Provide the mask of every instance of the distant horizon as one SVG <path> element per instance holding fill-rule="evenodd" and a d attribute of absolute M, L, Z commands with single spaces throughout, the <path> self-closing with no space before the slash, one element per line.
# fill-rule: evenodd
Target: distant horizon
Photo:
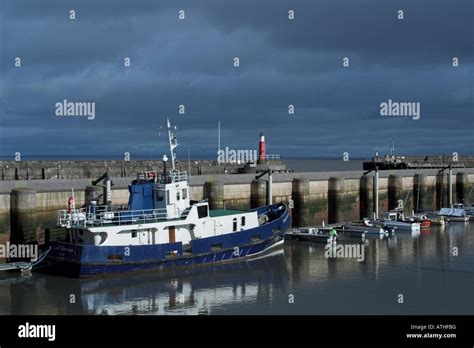
<path fill-rule="evenodd" d="M 123 160 L 123 156 L 103 155 L 97 155 L 93 156 L 87 155 L 30 155 L 28 156 L 23 156 L 21 161 L 25 161 L 29 159 L 35 159 L 33 160 L 41 159 L 52 160 L 56 159 L 61 160 L 74 159 L 95 160 L 93 159 L 106 160 L 108 159 L 113 160 Z M 282 156 L 281 160 L 289 159 L 292 160 L 313 160 L 311 159 L 320 160 L 324 159 L 331 160 L 342 160 L 342 156 L 340 157 L 292 157 Z M 137 160 L 161 160 L 162 156 L 134 156 L 130 155 L 130 161 Z M 203 156 L 190 157 L 191 160 L 217 160 L 217 156 L 201 155 Z M 0 155 L 0 160 L 5 161 L 14 160 L 14 156 L 6 156 Z M 364 160 L 373 156 L 367 157 L 351 157 L 351 160 Z M 187 157 L 177 156 L 178 161 L 186 161 L 189 159 Z"/>
<path fill-rule="evenodd" d="M 123 156 L 111 155 L 22 155 L 21 162 L 32 160 L 124 160 Z M 281 161 L 290 160 L 343 160 L 342 156 L 338 157 L 332 156 L 281 156 Z M 130 157 L 130 161 L 139 160 L 157 160 L 161 161 L 162 156 L 155 155 L 145 156 L 147 155 L 135 156 L 131 154 Z M 424 154 L 414 155 L 396 154 L 396 156 L 413 157 L 422 157 L 426 156 L 431 157 L 440 157 L 444 156 L 448 158 L 452 156 L 449 154 Z M 194 156 L 196 157 L 191 156 L 189 160 L 217 160 L 217 156 L 204 155 Z M 15 156 L 13 155 L 0 155 L 0 161 L 15 161 Z M 367 160 L 373 157 L 375 155 L 363 157 L 357 156 L 349 157 L 349 161 L 354 160 L 362 161 L 363 160 Z M 177 156 L 177 160 L 183 162 L 188 161 L 188 156 Z M 469 158 L 474 157 L 474 155 L 467 155 L 459 154 L 460 158 L 466 157 Z M 383 157 L 387 154 L 379 154 L 379 157 Z"/>

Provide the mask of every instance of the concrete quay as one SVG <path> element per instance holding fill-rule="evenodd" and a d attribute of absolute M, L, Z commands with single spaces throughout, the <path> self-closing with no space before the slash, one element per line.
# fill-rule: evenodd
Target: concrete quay
<path fill-rule="evenodd" d="M 291 202 L 294 222 L 298 226 L 317 224 L 323 222 L 334 223 L 373 216 L 376 201 L 378 201 L 378 210 L 380 214 L 397 206 L 402 202 L 406 211 L 437 209 L 447 204 L 448 190 L 448 179 L 446 174 L 440 174 L 434 168 L 424 170 L 396 170 L 379 172 L 377 200 L 374 193 L 374 177 L 370 174 L 364 176 L 362 171 L 286 173 L 273 173 L 272 198 L 273 202 Z M 55 180 L 8 180 L 0 181 L 0 212 L 4 217 L 11 214 L 28 217 L 30 226 L 35 213 L 44 212 L 52 212 L 58 209 L 65 209 L 73 188 L 75 193 L 76 206 L 82 206 L 86 200 L 86 190 L 91 191 L 91 179 L 57 179 Z M 212 208 L 249 209 L 265 203 L 267 186 L 265 180 L 256 180 L 253 174 L 241 174 L 237 175 L 202 175 L 190 177 L 190 197 L 194 200 L 208 199 Z M 467 204 L 473 202 L 474 169 L 470 168 L 453 169 L 452 182 L 453 202 L 462 201 Z M 128 177 L 112 177 L 113 182 L 112 195 L 113 204 L 128 204 L 128 185 L 132 179 Z M 18 226 L 15 220 L 10 227 Z"/>

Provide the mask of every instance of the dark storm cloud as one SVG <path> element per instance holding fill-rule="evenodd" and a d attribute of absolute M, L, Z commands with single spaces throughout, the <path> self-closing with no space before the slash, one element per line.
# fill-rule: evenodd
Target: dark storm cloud
<path fill-rule="evenodd" d="M 297 1 L 103 1 L 16 1 L 2 3 L 1 101 L 0 155 L 7 155 L 19 151 L 26 155 L 82 154 L 87 155 L 119 155 L 126 151 L 139 155 L 161 154 L 165 148 L 164 136 L 158 137 L 159 127 L 164 125 L 164 117 L 170 114 L 178 124 L 183 155 L 189 147 L 194 156 L 214 154 L 217 146 L 217 121 L 221 121 L 222 145 L 240 149 L 255 148 L 258 134 L 262 128 L 267 135 L 269 151 L 292 156 L 338 156 L 346 150 L 354 156 L 368 156 L 389 146 L 394 137 L 399 151 L 414 154 L 453 152 L 472 154 L 473 131 L 474 5 L 472 1 Z M 64 100 L 96 102 L 96 118 L 92 120 L 55 117 L 54 103 Z M 421 102 L 421 118 L 417 121 L 406 118 L 384 118 L 379 115 L 379 104 L 388 100 Z M 23 68 L 13 68 L 13 58 L 22 57 Z M 71 22 L 67 16 L 70 9 L 76 9 L 77 20 Z M 233 57 L 240 57 L 241 67 L 236 69 L 231 66 Z M 296 20 L 287 21 L 288 9 L 295 9 Z M 460 68 L 452 68 L 452 56 L 460 57 Z M 131 57 L 131 68 L 123 68 L 123 57 Z M 342 57 L 350 57 L 350 68 L 342 68 Z M 186 105 L 186 115 L 178 116 L 178 104 Z M 180 21 L 177 17 L 179 9 L 186 10 L 186 20 Z M 405 19 L 400 21 L 395 18 L 399 8 L 404 10 Z M 296 115 L 288 115 L 288 104 L 295 104 Z"/>

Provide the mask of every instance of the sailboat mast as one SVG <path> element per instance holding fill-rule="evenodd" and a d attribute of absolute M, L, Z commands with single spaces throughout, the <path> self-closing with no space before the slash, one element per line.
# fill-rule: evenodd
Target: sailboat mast
<path fill-rule="evenodd" d="M 169 118 L 167 118 L 167 123 L 169 140 L 170 150 L 172 165 L 172 170 L 175 171 L 175 165 L 176 155 L 174 152 L 174 150 L 178 145 L 176 136 L 172 131 L 170 123 Z"/>

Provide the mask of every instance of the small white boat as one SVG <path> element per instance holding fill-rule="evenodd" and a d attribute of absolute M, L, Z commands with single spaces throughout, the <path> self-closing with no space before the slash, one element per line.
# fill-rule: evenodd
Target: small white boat
<path fill-rule="evenodd" d="M 419 223 L 415 222 L 406 222 L 404 218 L 403 211 L 399 210 L 390 211 L 385 213 L 382 219 L 374 221 L 375 225 L 381 226 L 385 229 L 396 232 L 410 232 L 415 233 L 420 232 L 421 227 Z"/>
<path fill-rule="evenodd" d="M 318 242 L 327 244 L 336 242 L 336 238 L 329 235 L 329 228 L 304 227 L 302 228 L 296 228 L 292 229 L 285 233 L 285 240 L 303 241 L 307 241 Z"/>
<path fill-rule="evenodd" d="M 444 216 L 445 219 L 449 222 L 468 222 L 470 218 L 465 209 L 464 208 L 463 204 L 453 204 L 453 208 L 441 208 L 441 209 L 438 214 L 440 216 Z"/>
<path fill-rule="evenodd" d="M 344 225 L 342 227 L 339 231 L 353 233 L 353 234 L 357 233 L 364 234 L 384 235 L 388 234 L 388 230 L 387 232 L 382 226 L 377 226 L 372 223 L 369 219 L 363 219 L 362 221 L 358 222 L 351 222 Z"/>
<path fill-rule="evenodd" d="M 445 216 L 446 220 L 449 222 L 469 222 L 470 218 L 467 216 L 462 217 L 450 216 Z"/>
<path fill-rule="evenodd" d="M 457 203 L 453 205 L 453 208 L 463 209 L 465 211 L 465 215 L 469 218 L 469 221 L 474 221 L 474 206 L 472 205 L 465 205 L 462 203 Z"/>

